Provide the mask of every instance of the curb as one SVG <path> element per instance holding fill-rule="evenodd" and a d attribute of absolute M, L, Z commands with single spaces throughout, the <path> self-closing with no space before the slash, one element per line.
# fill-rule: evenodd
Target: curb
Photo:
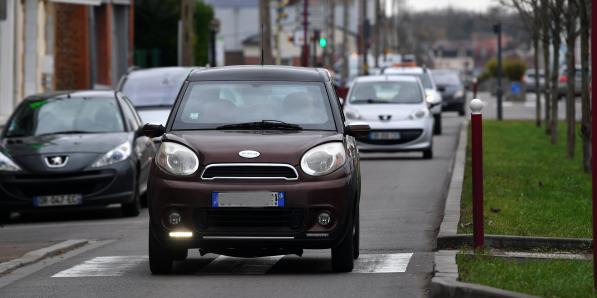
<path fill-rule="evenodd" d="M 16 269 L 39 261 L 46 258 L 51 257 L 62 254 L 66 252 L 80 247 L 85 245 L 90 241 L 86 240 L 67 240 L 51 246 L 29 252 L 19 258 L 8 261 L 0 264 L 0 275 L 6 274 Z"/>
<path fill-rule="evenodd" d="M 463 283 L 458 281 L 439 277 L 433 277 L 432 280 L 431 293 L 431 297 L 439 297 L 450 298 L 454 297 L 465 298 L 532 298 L 538 296 L 533 296 L 490 287 L 476 284 Z"/>
<path fill-rule="evenodd" d="M 485 242 L 487 247 L 498 248 L 507 248 L 523 250 L 530 250 L 538 247 L 543 248 L 567 250 L 590 250 L 592 247 L 592 240 L 583 238 L 566 238 L 544 237 L 511 236 L 509 235 L 485 235 Z M 473 245 L 472 234 L 456 234 L 454 235 L 439 235 L 437 241 L 437 249 L 454 249 L 464 245 L 469 246 Z"/>

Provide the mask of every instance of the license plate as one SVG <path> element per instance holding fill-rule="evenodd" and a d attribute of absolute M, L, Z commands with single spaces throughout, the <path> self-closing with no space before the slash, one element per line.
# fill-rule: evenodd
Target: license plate
<path fill-rule="evenodd" d="M 82 204 L 82 195 L 78 194 L 66 194 L 62 195 L 56 195 L 38 196 L 33 198 L 33 205 L 36 207 L 40 207 L 63 206 L 78 205 Z"/>
<path fill-rule="evenodd" d="M 212 208 L 229 207 L 284 207 L 285 200 L 285 196 L 284 192 L 212 192 Z"/>
<path fill-rule="evenodd" d="M 397 140 L 401 138 L 400 132 L 370 132 L 369 137 L 370 139 L 375 140 Z"/>

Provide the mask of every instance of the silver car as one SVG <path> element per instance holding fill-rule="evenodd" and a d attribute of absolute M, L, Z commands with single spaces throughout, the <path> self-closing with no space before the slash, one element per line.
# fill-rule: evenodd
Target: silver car
<path fill-rule="evenodd" d="M 365 152 L 398 152 L 419 151 L 423 152 L 423 158 L 430 159 L 434 156 L 432 150 L 434 118 L 425 99 L 425 90 L 418 77 L 408 76 L 367 76 L 357 78 L 353 83 L 344 104 L 344 113 L 348 123 L 355 122 L 366 122 L 371 127 L 371 131 L 367 137 L 357 138 L 359 150 Z"/>

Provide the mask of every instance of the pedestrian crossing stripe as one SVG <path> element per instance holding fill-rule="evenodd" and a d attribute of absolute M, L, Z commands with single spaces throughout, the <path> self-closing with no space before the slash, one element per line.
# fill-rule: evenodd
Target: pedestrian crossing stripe
<path fill-rule="evenodd" d="M 82 263 L 57 273 L 51 277 L 55 278 L 96 277 L 115 277 L 122 276 L 128 272 L 133 270 L 142 264 L 148 262 L 148 256 L 102 256 L 89 259 Z M 248 275 L 265 274 L 283 258 L 283 254 L 278 256 L 252 258 L 242 258 L 223 256 L 218 256 L 206 265 L 198 270 L 198 273 L 204 274 L 244 274 Z M 355 260 L 354 268 L 352 273 L 364 274 L 375 273 L 402 273 L 406 271 L 412 257 L 414 253 L 394 253 L 390 254 L 361 254 L 359 259 Z"/>

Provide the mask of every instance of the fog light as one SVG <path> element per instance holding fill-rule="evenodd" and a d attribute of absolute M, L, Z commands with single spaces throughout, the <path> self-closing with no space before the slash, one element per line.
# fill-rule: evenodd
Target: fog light
<path fill-rule="evenodd" d="M 172 238 L 192 238 L 193 236 L 193 232 L 187 231 L 178 231 L 174 232 L 170 232 L 169 235 Z"/>
<path fill-rule="evenodd" d="M 168 221 L 170 225 L 177 225 L 181 223 L 181 215 L 177 212 L 174 211 L 170 213 L 168 217 Z"/>
<path fill-rule="evenodd" d="M 317 219 L 319 224 L 323 226 L 326 226 L 330 224 L 331 222 L 331 218 L 330 214 L 326 212 L 323 212 L 318 215 L 318 219 Z"/>

